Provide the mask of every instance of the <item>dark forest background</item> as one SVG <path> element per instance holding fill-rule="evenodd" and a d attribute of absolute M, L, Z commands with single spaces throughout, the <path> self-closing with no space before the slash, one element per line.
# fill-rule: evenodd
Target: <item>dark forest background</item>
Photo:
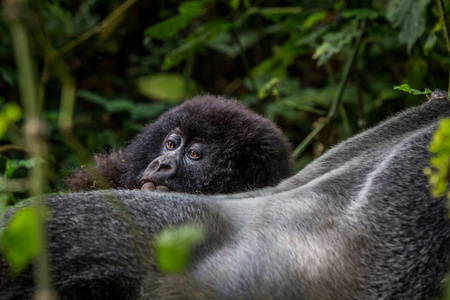
<path fill-rule="evenodd" d="M 393 88 L 405 83 L 420 91 L 438 88 L 447 90 L 450 60 L 447 52 L 438 1 L 423 0 L 323 1 L 292 1 L 286 0 L 260 1 L 240 0 L 148 1 L 126 0 L 37 0 L 26 3 L 18 0 L 5 0 L 1 6 L 0 39 L 0 161 L 2 201 L 9 204 L 27 196 L 28 185 L 18 180 L 27 176 L 28 169 L 42 161 L 30 158 L 23 126 L 27 115 L 40 115 L 45 122 L 34 126 L 45 143 L 46 191 L 61 191 L 65 189 L 61 179 L 73 169 L 85 164 L 92 153 L 122 146 L 138 132 L 142 125 L 152 121 L 166 110 L 197 94 L 211 93 L 237 99 L 280 126 L 296 148 L 295 165 L 299 169 L 334 144 L 359 132 L 400 110 L 426 101 L 426 95 L 415 96 Z M 27 98 L 21 90 L 19 64 L 28 64 L 14 44 L 18 25 L 28 34 L 31 72 L 36 88 L 27 92 L 36 96 L 36 105 L 27 106 Z M 450 4 L 447 0 L 444 10 L 448 14 Z"/>

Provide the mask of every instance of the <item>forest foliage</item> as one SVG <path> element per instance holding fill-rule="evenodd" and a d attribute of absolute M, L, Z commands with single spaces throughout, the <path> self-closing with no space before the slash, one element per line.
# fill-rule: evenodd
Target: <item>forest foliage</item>
<path fill-rule="evenodd" d="M 295 146 L 295 169 L 300 168 L 334 144 L 359 132 L 400 110 L 426 101 L 426 94 L 437 88 L 448 90 L 450 61 L 443 18 L 450 13 L 450 1 L 410 0 L 364 0 L 314 1 L 274 0 L 266 1 L 236 0 L 149 1 L 127 0 L 37 0 L 33 1 L 5 0 L 0 8 L 0 210 L 30 196 L 66 190 L 61 179 L 73 169 L 89 162 L 90 154 L 124 145 L 143 125 L 153 120 L 166 110 L 197 94 L 212 93 L 237 99 L 262 115 L 276 122 Z M 446 120 L 431 150 L 438 153 L 434 167 L 429 173 L 440 169 L 434 180 L 441 182 L 439 189 L 445 192 L 449 176 L 450 154 L 448 141 L 449 125 Z M 25 217 L 37 223 L 40 217 Z M 24 259 L 29 260 L 37 250 L 33 252 Z"/>

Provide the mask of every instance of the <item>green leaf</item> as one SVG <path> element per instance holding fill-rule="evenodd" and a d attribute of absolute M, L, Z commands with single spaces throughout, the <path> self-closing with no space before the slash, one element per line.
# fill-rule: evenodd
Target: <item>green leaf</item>
<path fill-rule="evenodd" d="M 22 160 L 14 159 L 8 159 L 5 157 L 6 160 L 5 173 L 6 178 L 11 178 L 14 172 L 21 167 L 23 167 L 29 169 L 35 166 L 39 163 L 45 163 L 45 160 L 41 158 L 36 157 L 28 159 L 20 159 Z"/>
<path fill-rule="evenodd" d="M 429 146 L 430 153 L 436 154 L 430 159 L 431 168 L 425 168 L 424 172 L 428 177 L 429 182 L 432 187 L 431 192 L 432 196 L 437 197 L 442 196 L 447 190 L 450 177 L 450 118 L 446 118 L 441 120 L 438 128 L 433 135 L 432 140 Z"/>
<path fill-rule="evenodd" d="M 81 90 L 76 93 L 79 97 L 102 106 L 108 113 L 126 112 L 130 111 L 134 108 L 135 104 L 134 102 L 128 99 L 116 98 L 118 99 L 109 99 L 97 94 L 85 90 Z"/>
<path fill-rule="evenodd" d="M 347 10 L 342 13 L 344 18 L 353 18 L 358 20 L 363 19 L 375 20 L 376 19 L 380 16 L 379 12 L 373 9 L 350 9 L 352 10 Z"/>
<path fill-rule="evenodd" d="M 320 22 L 327 16 L 328 12 L 324 11 L 319 11 L 308 16 L 308 18 L 303 22 L 303 26 L 307 29 L 309 29 L 313 27 L 315 25 Z"/>
<path fill-rule="evenodd" d="M 335 54 L 341 51 L 343 47 L 351 43 L 353 40 L 359 33 L 359 32 L 355 22 L 350 25 L 346 26 L 341 30 L 337 32 L 331 32 L 327 34 L 323 37 L 324 42 L 317 48 L 312 57 L 318 60 L 318 66 L 323 65 Z"/>
<path fill-rule="evenodd" d="M 237 10 L 239 8 L 240 0 L 230 0 L 230 6 L 233 10 Z"/>
<path fill-rule="evenodd" d="M 108 105 L 108 99 L 104 97 L 89 91 L 81 90 L 77 92 L 77 95 L 82 98 L 90 101 L 91 102 L 101 105 L 103 107 L 109 106 Z"/>
<path fill-rule="evenodd" d="M 177 103 L 184 99 L 187 95 L 187 88 L 189 83 L 184 79 L 181 75 L 173 73 L 159 73 L 154 75 L 141 77 L 137 79 L 137 87 L 140 93 L 150 99 L 156 99 L 160 101 L 172 103 Z"/>
<path fill-rule="evenodd" d="M 259 99 L 263 99 L 270 95 L 273 96 L 279 96 L 279 92 L 276 86 L 280 80 L 280 79 L 276 77 L 274 78 L 273 78 L 264 84 L 258 91 L 258 97 Z"/>
<path fill-rule="evenodd" d="M 194 53 L 202 46 L 209 41 L 213 39 L 221 33 L 227 31 L 232 27 L 232 23 L 220 20 L 216 21 L 212 21 L 202 26 L 194 33 L 182 42 L 180 47 L 170 52 L 165 56 L 162 68 L 162 70 L 167 70 L 177 65 Z"/>
<path fill-rule="evenodd" d="M 0 138 L 3 136 L 11 123 L 16 122 L 21 119 L 22 113 L 21 109 L 15 102 L 11 102 L 6 104 L 5 105 L 0 113 Z"/>
<path fill-rule="evenodd" d="M 317 47 L 313 55 L 312 56 L 313 59 L 318 59 L 318 65 L 320 66 L 325 64 L 332 56 L 340 51 L 341 50 L 331 43 L 327 42 L 323 42 L 319 47 Z"/>
<path fill-rule="evenodd" d="M 15 103 L 11 102 L 6 104 L 3 109 L 2 116 L 3 117 L 7 118 L 10 122 L 15 122 L 21 119 L 22 113 L 21 108 Z"/>
<path fill-rule="evenodd" d="M 150 36 L 154 38 L 163 40 L 171 37 L 175 35 L 180 30 L 185 28 L 196 16 L 185 16 L 179 15 L 163 21 L 147 28 L 144 33 L 145 35 Z"/>
<path fill-rule="evenodd" d="M 0 245 L 6 259 L 9 263 L 14 273 L 19 273 L 29 264 L 39 251 L 40 247 L 40 242 L 38 232 L 38 224 L 37 215 L 34 209 L 27 207 L 17 212 L 11 219 L 8 226 L 4 231 L 0 238 Z"/>
<path fill-rule="evenodd" d="M 179 31 L 187 27 L 190 22 L 197 17 L 205 13 L 206 9 L 206 5 L 211 1 L 188 1 L 181 4 L 178 9 L 180 14 L 149 27 L 145 30 L 144 34 L 161 40 L 166 39 L 175 35 Z"/>
<path fill-rule="evenodd" d="M 432 91 L 430 89 L 426 88 L 423 92 L 416 89 L 412 89 L 408 84 L 403 84 L 399 86 L 394 86 L 394 90 L 398 90 L 409 93 L 415 95 L 427 95 L 432 94 Z"/>
<path fill-rule="evenodd" d="M 427 38 L 423 47 L 425 55 L 428 55 L 431 50 L 433 49 L 436 44 L 437 40 L 437 37 L 435 33 L 433 31 Z"/>
<path fill-rule="evenodd" d="M 386 15 L 388 20 L 392 23 L 394 28 L 400 28 L 400 32 L 398 36 L 399 41 L 407 45 L 408 52 L 410 52 L 413 45 L 417 40 L 425 31 L 425 12 L 430 0 L 392 0 L 388 2 L 386 10 L 387 11 Z"/>
<path fill-rule="evenodd" d="M 131 119 L 134 121 L 148 120 L 156 118 L 158 116 L 165 111 L 168 107 L 168 105 L 164 103 L 152 103 L 148 104 L 144 103 L 145 104 L 139 104 L 135 105 L 131 112 Z"/>
<path fill-rule="evenodd" d="M 162 230 L 155 238 L 155 248 L 157 264 L 162 271 L 169 273 L 179 273 L 185 270 L 190 259 L 191 249 L 201 241 L 204 236 L 204 232 L 200 227 L 190 224 L 191 225 L 186 225 L 176 228 L 167 228 Z"/>

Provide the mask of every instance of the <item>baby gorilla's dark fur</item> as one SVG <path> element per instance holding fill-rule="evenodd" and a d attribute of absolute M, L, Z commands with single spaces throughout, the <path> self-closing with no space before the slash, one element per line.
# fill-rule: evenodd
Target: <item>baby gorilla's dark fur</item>
<path fill-rule="evenodd" d="M 118 189 L 139 189 L 149 181 L 153 188 L 167 187 L 170 191 L 211 194 L 240 192 L 274 185 L 291 174 L 291 146 L 274 123 L 256 114 L 234 100 L 227 100 L 221 97 L 207 95 L 196 97 L 172 109 L 164 114 L 156 121 L 144 127 L 143 132 L 135 137 L 127 146 L 111 153 L 94 155 L 95 167 L 88 167 L 77 171 L 70 177 L 65 180 L 71 190 L 80 191 L 111 187 Z M 106 180 L 107 184 L 100 184 Z"/>

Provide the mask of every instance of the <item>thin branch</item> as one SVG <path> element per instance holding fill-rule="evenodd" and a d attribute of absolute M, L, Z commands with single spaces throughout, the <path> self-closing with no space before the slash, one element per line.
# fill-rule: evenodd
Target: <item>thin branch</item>
<path fill-rule="evenodd" d="M 333 101 L 330 109 L 326 118 L 320 123 L 317 126 L 297 147 L 294 151 L 292 155 L 294 159 L 298 158 L 300 155 L 312 141 L 315 136 L 332 120 L 335 118 L 338 108 L 341 102 L 346 83 L 348 79 L 350 71 L 354 61 L 355 61 L 366 25 L 366 21 L 362 19 L 360 31 L 351 54 L 347 60 L 346 64 L 344 68 L 341 80 L 338 87 L 338 91 Z"/>
<path fill-rule="evenodd" d="M 443 28 L 445 40 L 446 42 L 446 47 L 450 58 L 450 43 L 449 30 L 449 26 L 447 18 L 445 11 L 445 6 L 443 0 L 438 0 L 439 7 L 441 19 L 443 24 Z M 449 70 L 449 80 L 447 89 L 448 91 L 448 97 L 450 100 L 450 67 Z"/>
<path fill-rule="evenodd" d="M 4 152 L 6 152 L 12 150 L 26 152 L 26 149 L 23 147 L 13 144 L 6 144 L 8 145 L 4 145 L 0 146 L 0 154 Z"/>
<path fill-rule="evenodd" d="M 240 55 L 244 68 L 249 79 L 254 93 L 256 94 L 258 90 L 257 87 L 256 83 L 250 72 L 250 67 L 247 58 L 245 54 L 245 50 L 239 38 L 239 36 L 236 30 L 237 29 L 233 29 L 233 35 L 237 44 L 239 49 Z"/>
<path fill-rule="evenodd" d="M 62 55 L 66 53 L 80 44 L 89 39 L 100 32 L 111 24 L 136 2 L 139 0 L 128 0 L 118 7 L 110 14 L 99 24 L 90 30 L 81 35 L 64 46 L 58 51 L 57 55 Z"/>
<path fill-rule="evenodd" d="M 29 156 L 34 157 L 47 157 L 47 150 L 44 139 L 45 135 L 45 125 L 40 119 L 41 106 L 38 97 L 37 79 L 32 58 L 28 31 L 23 21 L 22 11 L 28 8 L 23 0 L 5 2 L 5 12 L 8 18 L 13 44 L 13 49 L 18 73 L 21 101 L 25 111 L 25 120 L 24 127 L 26 146 Z M 34 207 L 37 217 L 37 234 L 40 245 L 35 261 L 36 298 L 49 300 L 56 299 L 51 282 L 47 249 L 47 237 L 44 229 L 46 216 L 46 209 L 42 196 L 46 187 L 47 170 L 43 163 L 39 163 L 30 170 L 29 178 L 28 178 L 31 196 L 35 196 Z"/>

